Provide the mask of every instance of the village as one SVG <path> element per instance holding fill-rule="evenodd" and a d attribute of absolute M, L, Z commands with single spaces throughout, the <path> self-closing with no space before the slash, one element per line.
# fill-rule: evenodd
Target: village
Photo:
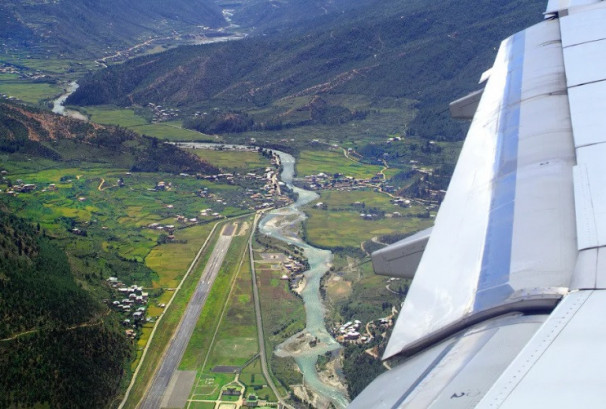
<path fill-rule="evenodd" d="M 175 108 L 170 108 L 155 104 L 150 102 L 147 107 L 151 110 L 153 118 L 151 122 L 154 123 L 164 122 L 166 121 L 178 119 L 180 115 L 180 110 Z"/>
<path fill-rule="evenodd" d="M 375 335 L 374 334 L 380 333 L 382 336 L 387 330 L 393 326 L 393 318 L 397 312 L 393 307 L 391 316 L 384 317 L 371 321 L 364 325 L 360 320 L 354 319 L 343 324 L 333 327 L 330 331 L 334 338 L 341 344 L 367 344 L 371 342 Z"/>
<path fill-rule="evenodd" d="M 224 217 L 219 210 L 228 207 L 233 207 L 253 211 L 282 207 L 294 202 L 290 191 L 279 179 L 280 160 L 277 155 L 271 153 L 271 165 L 257 172 L 237 173 L 223 173 L 211 175 L 181 173 L 177 176 L 185 179 L 189 177 L 214 183 L 223 183 L 239 186 L 246 190 L 244 196 L 239 193 L 231 196 L 225 192 L 213 191 L 212 187 L 200 187 L 195 194 L 199 197 L 215 203 L 218 209 L 207 208 L 199 210 L 199 215 L 182 215 L 176 214 L 172 217 L 182 224 L 194 224 Z M 8 187 L 3 193 L 15 195 L 37 191 L 39 186 L 19 179 L 14 183 L 10 182 L 7 170 L 2 170 L 0 176 Z M 155 185 L 147 188 L 148 191 L 161 192 L 174 190 L 173 181 L 158 180 Z M 127 171 L 123 177 L 119 177 L 112 186 L 108 186 L 103 178 L 98 190 L 103 190 L 109 187 L 125 187 L 129 183 L 127 178 L 133 174 Z M 53 183 L 40 190 L 42 192 L 57 191 L 57 185 Z M 152 224 L 148 228 L 159 230 L 167 229 L 174 230 L 174 228 Z M 61 183 L 71 183 L 72 179 L 61 180 Z M 84 201 L 86 197 L 77 197 L 77 201 Z M 169 203 L 166 208 L 174 208 Z"/>
<path fill-rule="evenodd" d="M 404 207 L 409 207 L 413 200 L 423 205 L 434 206 L 439 205 L 444 198 L 445 190 L 427 189 L 427 198 L 421 199 L 417 197 L 413 198 L 406 198 L 397 193 L 398 188 L 395 186 L 386 182 L 385 177 L 382 173 L 378 173 L 370 178 L 362 179 L 357 179 L 352 176 L 347 176 L 341 173 L 328 174 L 320 171 L 319 173 L 296 178 L 294 184 L 299 187 L 309 190 L 316 191 L 330 190 L 345 191 L 368 189 L 386 194 L 392 198 L 392 203 Z M 413 171 L 423 177 L 431 174 L 431 170 L 417 167 L 413 164 Z M 370 219 L 377 217 L 370 215 L 361 215 L 361 217 Z M 398 217 L 395 213 L 394 217 Z"/>
<path fill-rule="evenodd" d="M 109 277 L 106 281 L 109 286 L 114 290 L 114 300 L 107 300 L 108 305 L 123 316 L 122 325 L 126 327 L 125 332 L 126 336 L 131 339 L 134 339 L 138 336 L 136 330 L 146 322 L 152 321 L 152 317 L 146 317 L 147 304 L 149 299 L 149 293 L 144 291 L 142 287 L 135 284 L 127 287 L 116 277 Z"/>
<path fill-rule="evenodd" d="M 0 64 L 0 74 L 10 74 L 17 75 L 21 79 L 36 80 L 49 79 L 50 77 L 39 70 L 35 70 L 31 72 L 27 69 L 23 67 L 16 66 L 4 63 L 5 64 Z M 10 99 L 16 99 L 13 97 L 9 96 L 5 94 L 0 94 L 3 98 Z"/>

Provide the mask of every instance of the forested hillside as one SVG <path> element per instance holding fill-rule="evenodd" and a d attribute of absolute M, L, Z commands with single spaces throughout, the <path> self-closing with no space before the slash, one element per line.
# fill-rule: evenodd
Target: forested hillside
<path fill-rule="evenodd" d="M 120 327 L 108 320 L 106 308 L 93 299 L 89 294 L 78 286 L 72 275 L 66 254 L 41 232 L 24 221 L 0 210 L 0 310 L 2 314 L 0 327 L 0 407 L 47 407 L 102 408 L 108 407 L 118 390 L 123 373 L 123 366 L 132 350 Z"/>
<path fill-rule="evenodd" d="M 13 153 L 17 152 L 55 160 L 78 162 L 104 163 L 129 169 L 133 171 L 161 171 L 175 173 L 186 172 L 219 173 L 217 169 L 193 155 L 185 152 L 172 145 L 161 143 L 156 139 L 143 136 L 122 128 L 100 126 L 81 121 L 71 119 L 20 105 L 0 102 L 0 152 Z"/>
<path fill-rule="evenodd" d="M 99 1 L 77 0 L 57 0 L 53 1 L 33 0 L 3 0 L 0 4 L 0 37 L 2 46 L 7 50 L 22 50 L 39 56 L 46 55 L 54 59 L 60 55 L 76 57 L 100 57 L 108 49 L 121 49 L 148 39 L 152 35 L 169 35 L 175 30 L 190 30 L 198 26 L 218 27 L 226 24 L 219 8 L 210 0 L 107 0 Z"/>
<path fill-rule="evenodd" d="M 415 100 L 418 114 L 406 132 L 434 139 L 462 139 L 462 129 L 447 117 L 447 103 L 474 89 L 481 72 L 490 67 L 499 43 L 503 38 L 541 19 L 544 1 L 498 1 L 480 0 L 469 2 L 449 0 L 409 3 L 399 0 L 390 0 L 382 3 L 380 8 L 359 9 L 332 19 L 320 19 L 304 32 L 299 27 L 288 35 L 256 37 L 236 42 L 197 47 L 185 47 L 169 51 L 163 54 L 139 58 L 98 72 L 80 81 L 80 88 L 67 102 L 82 105 L 113 103 L 124 106 L 151 102 L 194 109 L 213 109 L 252 111 L 263 109 L 263 123 L 279 124 L 287 113 L 272 105 L 287 99 L 303 96 L 326 95 L 363 96 L 370 100 L 369 109 L 381 98 L 403 98 Z"/>

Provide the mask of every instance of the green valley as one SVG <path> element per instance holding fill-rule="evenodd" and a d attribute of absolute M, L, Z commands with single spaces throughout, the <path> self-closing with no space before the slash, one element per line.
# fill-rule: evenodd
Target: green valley
<path fill-rule="evenodd" d="M 186 312 L 216 253 L 225 250 L 202 310 L 176 364 L 175 378 L 159 397 L 188 409 L 259 407 L 342 407 L 387 367 L 379 360 L 411 282 L 373 274 L 370 253 L 431 225 L 446 191 L 468 124 L 450 119 L 447 103 L 477 88 L 476 80 L 489 65 L 502 38 L 541 19 L 545 1 L 475 1 L 474 5 L 454 0 L 315 1 L 115 0 L 96 2 L 77 0 L 6 0 L 0 7 L 0 198 L 0 308 L 6 316 L 0 325 L 0 372 L 7 375 L 0 383 L 0 408 L 51 407 L 137 408 L 147 396 Z M 80 87 L 66 99 L 65 108 L 85 116 L 86 122 L 48 112 L 53 102 L 73 80 Z M 275 150 L 291 154 L 295 160 L 293 186 L 282 180 L 279 173 L 287 167 Z M 309 289 L 320 295 L 310 304 L 321 328 L 308 329 Z M 213 142 L 212 149 L 178 142 Z M 224 231 L 231 238 L 226 248 L 219 247 Z M 265 221 L 276 235 L 260 233 Z M 301 196 L 311 200 L 290 208 Z M 316 277 L 306 273 L 317 266 Z"/>

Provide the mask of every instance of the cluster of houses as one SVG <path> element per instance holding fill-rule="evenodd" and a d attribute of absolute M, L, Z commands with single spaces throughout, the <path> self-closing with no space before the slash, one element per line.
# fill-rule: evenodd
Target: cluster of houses
<path fill-rule="evenodd" d="M 391 202 L 392 204 L 397 205 L 401 207 L 410 207 L 411 203 L 412 203 L 411 200 L 403 198 L 394 198 L 396 199 L 392 199 Z"/>
<path fill-rule="evenodd" d="M 175 225 L 162 225 L 158 223 L 152 223 L 147 226 L 147 228 L 154 230 L 162 231 L 166 232 L 169 236 L 174 234 L 175 229 Z"/>
<path fill-rule="evenodd" d="M 264 209 L 276 206 L 279 207 L 284 206 L 291 203 L 291 199 L 282 192 L 282 189 L 285 183 L 278 181 L 278 174 L 273 168 L 267 167 L 263 175 L 257 175 L 251 172 L 246 175 L 245 178 L 252 178 L 265 181 L 265 183 L 261 188 L 261 192 L 256 192 L 251 189 L 246 190 L 250 199 L 255 203 L 254 208 L 256 210 Z"/>
<path fill-rule="evenodd" d="M 362 336 L 360 332 L 359 332 L 362 325 L 361 321 L 357 320 L 349 321 L 337 328 L 335 332 L 337 341 L 343 343 L 347 342 L 364 343 L 368 342 L 371 338 L 367 336 Z"/>
<path fill-rule="evenodd" d="M 37 186 L 34 184 L 25 184 L 21 182 L 21 183 L 14 185 L 8 190 L 5 192 L 10 195 L 15 195 L 19 193 L 27 193 L 31 192 L 35 190 Z"/>
<path fill-rule="evenodd" d="M 171 189 L 172 187 L 172 183 L 170 182 L 167 183 L 163 181 L 158 181 L 155 187 L 147 190 L 154 191 L 166 191 Z"/>
<path fill-rule="evenodd" d="M 348 176 L 338 173 L 331 175 L 322 172 L 312 175 L 308 175 L 297 181 L 302 184 L 302 187 L 309 190 L 315 190 L 334 189 L 338 190 L 343 189 L 359 189 L 368 187 L 371 188 L 377 188 L 377 185 L 381 183 L 384 178 L 382 174 L 377 174 L 369 179 L 357 179 L 352 176 Z M 392 186 L 392 191 L 396 189 Z"/>
<path fill-rule="evenodd" d="M 205 209 L 200 211 L 200 216 L 205 217 L 213 217 L 217 218 L 222 216 L 221 215 L 219 212 L 215 212 L 210 208 Z M 222 203 L 222 201 L 216 200 L 220 203 Z"/>
<path fill-rule="evenodd" d="M 111 307 L 116 310 L 125 314 L 125 317 L 121 324 L 128 328 L 124 331 L 128 337 L 132 338 L 136 337 L 136 332 L 132 329 L 137 327 L 146 321 L 146 307 L 149 298 L 149 294 L 143 290 L 142 286 L 132 285 L 127 287 L 115 277 L 109 277 L 107 280 L 108 285 L 113 288 L 116 292 L 117 299 L 110 302 Z"/>
<path fill-rule="evenodd" d="M 13 74 L 18 75 L 20 79 L 40 80 L 41 79 L 49 78 L 48 76 L 40 71 L 36 70 L 31 72 L 27 71 L 25 68 L 21 68 L 10 65 L 2 65 L 0 68 L 0 73 L 5 74 Z M 3 98 L 12 100 L 17 98 L 11 96 L 7 96 L 6 94 L 0 94 Z"/>
<path fill-rule="evenodd" d="M 368 333 L 364 335 L 360 332 L 362 325 L 361 321 L 357 320 L 346 322 L 346 323 L 338 327 L 333 328 L 332 332 L 338 342 L 343 343 L 365 344 L 370 342 L 372 339 L 372 335 Z M 386 317 L 370 322 L 367 326 L 369 330 L 379 329 L 384 331 L 393 326 L 393 321 L 391 317 Z"/>
<path fill-rule="evenodd" d="M 303 263 L 296 259 L 292 256 L 288 256 L 288 261 L 283 262 L 282 264 L 286 272 L 282 275 L 281 279 L 286 280 L 300 279 L 300 277 L 294 277 L 301 274 L 307 270 L 307 266 Z M 293 286 L 296 287 L 296 285 Z"/>
<path fill-rule="evenodd" d="M 179 118 L 180 114 L 180 110 L 175 108 L 169 108 L 154 104 L 155 103 L 148 103 L 148 107 L 149 107 L 153 115 L 152 123 L 162 122 L 172 120 Z"/>
<path fill-rule="evenodd" d="M 360 213 L 359 217 L 365 220 L 375 220 L 380 218 L 380 215 L 371 213 Z"/>

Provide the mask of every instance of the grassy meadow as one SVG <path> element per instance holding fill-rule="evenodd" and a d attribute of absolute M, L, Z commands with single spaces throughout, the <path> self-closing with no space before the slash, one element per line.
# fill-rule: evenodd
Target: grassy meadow
<path fill-rule="evenodd" d="M 10 97 L 14 97 L 25 102 L 33 104 L 38 104 L 44 100 L 50 99 L 59 95 L 63 92 L 63 88 L 58 85 L 46 83 L 30 82 L 17 79 L 4 79 L 0 78 L 0 94 L 4 94 Z"/>
<path fill-rule="evenodd" d="M 341 150 L 336 151 L 332 150 L 317 151 L 305 150 L 301 152 L 296 164 L 296 170 L 297 176 L 301 178 L 310 175 L 321 173 L 325 173 L 331 175 L 338 173 L 358 179 L 369 179 L 378 174 L 384 167 L 377 165 L 370 165 L 361 163 L 351 158 L 347 158 Z M 398 169 L 386 169 L 385 174 L 387 178 L 398 172 Z"/>
<path fill-rule="evenodd" d="M 262 169 L 271 166 L 271 162 L 258 153 L 249 151 L 231 151 L 227 150 L 223 151 L 203 149 L 190 149 L 189 151 L 195 154 L 202 159 L 215 166 L 221 169 L 229 170 L 252 171 Z"/>
<path fill-rule="evenodd" d="M 391 234 L 414 232 L 430 226 L 433 222 L 433 218 L 418 216 L 427 214 L 425 208 L 419 205 L 403 208 L 390 203 L 390 197 L 382 193 L 371 191 L 322 191 L 319 199 L 311 203 L 304 210 L 308 217 L 305 223 L 306 238 L 310 243 L 323 248 L 359 248 L 362 243 L 374 237 Z M 374 219 L 365 219 L 360 216 L 361 213 L 381 213 L 385 213 L 385 217 Z M 314 206 L 320 202 L 324 203 L 328 209 L 321 209 Z M 399 212 L 402 217 L 391 217 L 394 212 Z"/>

